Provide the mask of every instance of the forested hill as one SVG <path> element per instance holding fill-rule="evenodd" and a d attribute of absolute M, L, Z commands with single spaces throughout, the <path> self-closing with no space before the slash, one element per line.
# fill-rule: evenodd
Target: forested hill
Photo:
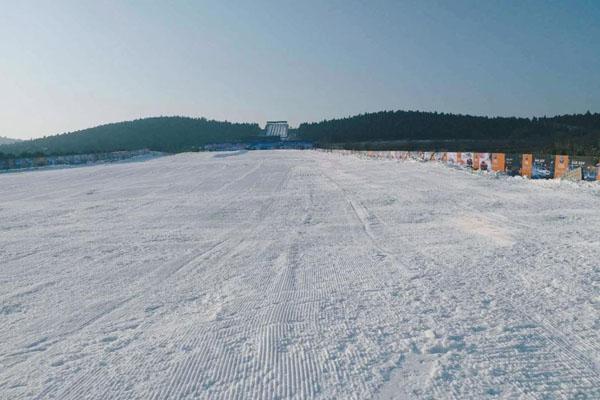
<path fill-rule="evenodd" d="M 79 131 L 52 136 L 1 146 L 0 151 L 6 157 L 10 155 L 65 154 L 92 153 L 125 150 L 147 149 L 159 151 L 174 152 L 194 150 L 200 146 L 210 143 L 233 142 L 251 140 L 262 133 L 258 124 L 221 122 L 199 118 L 175 117 L 154 117 L 104 125 Z"/>
<path fill-rule="evenodd" d="M 365 149 L 437 150 L 460 151 L 504 151 L 561 153 L 600 156 L 600 114 L 578 114 L 534 119 L 502 117 L 493 118 L 452 114 L 411 111 L 383 111 L 313 123 L 304 123 L 290 133 L 295 137 L 316 142 L 320 145 Z M 244 142 L 255 140 L 262 133 L 257 123 L 233 123 L 209 120 L 202 118 L 172 117 L 156 117 L 109 124 L 74 132 L 0 146 L 0 158 L 10 158 L 16 156 L 75 154 L 144 149 L 169 152 L 191 151 L 209 143 Z"/>
<path fill-rule="evenodd" d="M 529 119 L 525 118 L 501 117 L 492 118 L 464 115 L 411 111 L 384 111 L 313 123 L 302 123 L 295 132 L 300 138 L 315 141 L 323 145 L 337 144 L 347 147 L 377 148 L 394 146 L 394 141 L 399 141 L 397 147 L 422 147 L 426 144 L 415 144 L 420 141 L 426 141 L 434 143 L 436 147 L 451 150 L 459 150 L 474 146 L 487 151 L 502 150 L 565 152 L 581 154 L 598 155 L 600 148 L 600 114 L 591 113 Z"/>

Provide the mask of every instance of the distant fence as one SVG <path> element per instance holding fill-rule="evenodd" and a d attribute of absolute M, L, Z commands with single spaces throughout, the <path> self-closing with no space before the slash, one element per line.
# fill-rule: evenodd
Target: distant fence
<path fill-rule="evenodd" d="M 352 155 L 368 158 L 399 160 L 433 161 L 460 166 L 474 170 L 487 171 L 515 176 L 519 175 L 534 179 L 541 179 L 564 178 L 572 180 L 584 180 L 593 181 L 600 180 L 600 164 L 598 158 L 563 155 L 548 155 L 504 153 L 456 152 L 395 151 L 373 151 L 318 149 L 321 151 Z"/>
<path fill-rule="evenodd" d="M 48 166 L 71 165 L 80 165 L 99 162 L 112 162 L 124 160 L 136 157 L 163 154 L 158 152 L 154 152 L 146 149 L 131 151 L 122 151 L 102 153 L 81 154 L 57 156 L 45 156 L 25 158 L 5 159 L 0 159 L 0 170 L 10 170 L 39 168 Z"/>

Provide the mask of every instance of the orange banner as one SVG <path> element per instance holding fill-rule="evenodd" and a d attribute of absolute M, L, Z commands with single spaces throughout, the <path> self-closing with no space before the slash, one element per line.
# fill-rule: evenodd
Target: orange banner
<path fill-rule="evenodd" d="M 492 153 L 492 171 L 500 172 L 504 172 L 505 170 L 505 154 L 503 153 Z"/>
<path fill-rule="evenodd" d="M 531 154 L 523 154 L 522 156 L 521 171 L 521 175 L 524 176 L 531 178 L 532 174 L 533 159 L 533 155 Z"/>
<path fill-rule="evenodd" d="M 569 157 L 565 155 L 556 155 L 555 157 L 555 161 L 554 165 L 555 169 L 554 174 L 554 178 L 559 178 L 561 177 L 568 171 L 569 167 Z"/>
<path fill-rule="evenodd" d="M 474 152 L 472 156 L 472 167 L 474 170 L 478 170 L 480 166 L 480 159 L 479 154 L 480 153 Z"/>

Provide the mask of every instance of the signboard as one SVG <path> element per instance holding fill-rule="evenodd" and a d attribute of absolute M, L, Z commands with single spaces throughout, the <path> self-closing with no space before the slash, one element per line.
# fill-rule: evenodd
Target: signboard
<path fill-rule="evenodd" d="M 532 177 L 533 163 L 533 155 L 531 154 L 524 154 L 522 155 L 521 168 L 521 175 L 527 177 Z"/>
<path fill-rule="evenodd" d="M 472 152 L 471 166 L 473 169 L 474 170 L 478 170 L 479 168 L 479 153 L 475 153 L 477 152 L 473 153 Z"/>
<path fill-rule="evenodd" d="M 569 169 L 569 157 L 565 155 L 556 155 L 555 157 L 554 168 L 554 178 L 559 178 L 563 176 Z"/>
<path fill-rule="evenodd" d="M 504 172 L 506 167 L 506 163 L 505 154 L 503 153 L 492 153 L 491 168 L 492 171 L 499 172 Z"/>
<path fill-rule="evenodd" d="M 533 160 L 532 173 L 531 177 L 534 179 L 548 179 L 553 177 L 554 173 L 554 157 L 551 155 L 535 155 Z"/>
<path fill-rule="evenodd" d="M 516 176 L 521 174 L 521 170 L 522 156 L 521 154 L 511 153 L 507 153 L 509 154 L 505 154 L 505 169 L 507 174 L 511 176 Z"/>
<path fill-rule="evenodd" d="M 487 171 L 491 169 L 491 164 L 490 153 L 477 153 L 478 161 L 477 165 L 479 169 L 483 171 Z"/>
<path fill-rule="evenodd" d="M 597 158 L 594 157 L 577 156 L 573 157 L 570 157 L 569 169 L 582 168 L 582 175 L 584 180 L 590 181 L 594 181 L 600 178 L 598 175 Z"/>
<path fill-rule="evenodd" d="M 464 152 L 460 153 L 460 164 L 465 165 L 469 167 L 472 167 L 473 161 L 472 157 L 472 153 L 468 152 Z"/>

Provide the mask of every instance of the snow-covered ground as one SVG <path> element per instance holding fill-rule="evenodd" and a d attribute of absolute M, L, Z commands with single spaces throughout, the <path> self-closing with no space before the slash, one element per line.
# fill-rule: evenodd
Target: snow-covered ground
<path fill-rule="evenodd" d="M 432 163 L 377 161 L 310 151 L 259 151 L 220 156 L 207 153 L 183 154 L 137 163 L 0 175 L 0 399 L 96 399 L 455 398 L 565 398 L 600 399 L 600 193 L 594 185 L 534 184 L 525 180 L 478 176 Z"/>

